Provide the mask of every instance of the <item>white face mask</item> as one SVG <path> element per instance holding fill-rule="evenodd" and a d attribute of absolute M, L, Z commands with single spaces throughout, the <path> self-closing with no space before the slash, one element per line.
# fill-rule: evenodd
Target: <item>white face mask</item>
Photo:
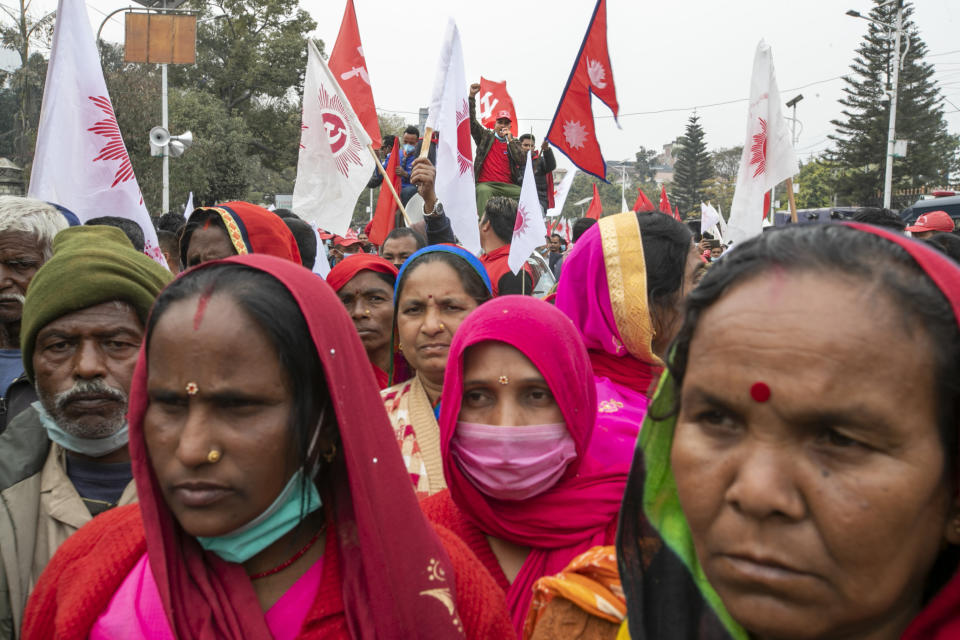
<path fill-rule="evenodd" d="M 128 424 L 125 420 L 120 429 L 110 435 L 100 438 L 82 438 L 67 432 L 60 428 L 55 421 L 48 413 L 40 402 L 36 401 L 31 405 L 38 413 L 41 423 L 47 431 L 48 437 L 68 451 L 95 458 L 102 457 L 118 450 L 127 445 L 129 437 Z"/>

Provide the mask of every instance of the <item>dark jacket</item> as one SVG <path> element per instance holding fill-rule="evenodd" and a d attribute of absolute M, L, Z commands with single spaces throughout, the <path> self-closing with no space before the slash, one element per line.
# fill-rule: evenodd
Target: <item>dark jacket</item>
<path fill-rule="evenodd" d="M 548 183 L 547 176 L 555 170 L 557 166 L 555 158 L 552 149 L 548 146 L 545 151 L 533 157 L 532 164 L 533 172 L 538 194 L 538 198 L 545 214 L 548 209 L 548 192 L 551 187 Z"/>
<path fill-rule="evenodd" d="M 487 128 L 480 124 L 476 117 L 476 101 L 472 96 L 469 101 L 471 124 L 471 134 L 477 146 L 474 163 L 475 181 L 479 181 L 483 164 L 493 144 L 495 137 L 493 130 Z M 511 139 L 508 143 L 508 151 L 512 181 L 516 185 L 521 184 L 525 163 L 525 156 L 517 139 Z"/>
<path fill-rule="evenodd" d="M 4 431 L 7 425 L 20 413 L 30 407 L 30 405 L 38 399 L 34 386 L 30 383 L 24 373 L 14 381 L 8 388 L 4 397 L 0 399 L 0 434 Z"/>

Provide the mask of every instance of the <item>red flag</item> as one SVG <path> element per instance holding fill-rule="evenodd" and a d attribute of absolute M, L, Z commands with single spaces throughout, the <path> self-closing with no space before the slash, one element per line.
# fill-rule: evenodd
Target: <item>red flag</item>
<path fill-rule="evenodd" d="M 490 129 L 493 128 L 500 113 L 504 111 L 509 112 L 511 121 L 511 135 L 516 138 L 519 134 L 515 108 L 511 97 L 508 93 L 506 87 L 506 81 L 500 82 L 494 82 L 481 77 L 480 82 L 480 91 L 477 97 L 477 103 L 478 119 L 482 125 Z"/>
<path fill-rule="evenodd" d="M 581 48 L 547 135 L 547 140 L 582 170 L 605 180 L 606 167 L 596 137 L 591 102 L 591 95 L 595 96 L 608 106 L 616 117 L 619 110 L 609 57 L 607 42 L 605 0 L 598 0 Z"/>
<path fill-rule="evenodd" d="M 394 227 L 397 207 L 396 202 L 387 185 L 383 183 L 381 187 L 375 211 L 368 236 L 369 241 L 378 246 L 382 246 L 387 236 Z M 399 155 L 398 146 L 399 138 L 395 138 L 389 160 L 386 169 L 387 176 L 391 176 L 395 190 L 399 194 L 401 187 L 401 177 L 395 174 Z"/>
<path fill-rule="evenodd" d="M 679 207 L 675 204 L 673 212 L 673 216 L 676 220 L 681 221 L 682 221 L 682 217 L 679 211 Z"/>
<path fill-rule="evenodd" d="M 638 188 L 638 196 L 633 207 L 633 211 L 638 212 L 651 212 L 655 210 L 655 207 L 642 190 L 643 189 Z"/>
<path fill-rule="evenodd" d="M 378 119 L 362 48 L 353 0 L 347 0 L 345 11 L 337 39 L 329 59 L 328 66 L 349 101 L 361 124 L 371 139 L 374 149 L 381 147 L 381 139 Z"/>
<path fill-rule="evenodd" d="M 593 198 L 585 217 L 598 220 L 602 213 L 603 209 L 601 200 L 598 191 L 597 184 L 593 182 Z"/>
<path fill-rule="evenodd" d="M 661 212 L 672 216 L 672 207 L 669 200 L 666 192 L 665 185 L 662 184 L 659 204 L 659 208 Z"/>

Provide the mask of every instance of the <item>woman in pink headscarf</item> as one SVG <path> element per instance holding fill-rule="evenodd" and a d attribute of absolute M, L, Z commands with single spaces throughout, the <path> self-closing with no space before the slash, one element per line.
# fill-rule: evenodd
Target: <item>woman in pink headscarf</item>
<path fill-rule="evenodd" d="M 629 465 L 637 434 L 646 414 L 649 390 L 659 377 L 667 348 L 680 326 L 682 301 L 703 274 L 704 266 L 686 226 L 661 213 L 624 213 L 605 217 L 584 233 L 565 262 L 555 303 L 575 324 L 587 348 L 596 386 L 598 420 L 590 455 L 603 462 Z"/>
<path fill-rule="evenodd" d="M 506 594 L 514 624 L 519 638 L 530 606 L 534 583 L 541 577 L 561 572 L 575 557 L 595 546 L 613 544 L 619 506 L 630 466 L 598 464 L 586 456 L 594 433 L 596 397 L 587 353 L 572 322 L 548 303 L 522 296 L 504 296 L 481 305 L 460 325 L 451 345 L 444 379 L 439 424 L 444 474 L 448 489 L 420 502 L 428 518 L 453 530 L 474 552 Z"/>

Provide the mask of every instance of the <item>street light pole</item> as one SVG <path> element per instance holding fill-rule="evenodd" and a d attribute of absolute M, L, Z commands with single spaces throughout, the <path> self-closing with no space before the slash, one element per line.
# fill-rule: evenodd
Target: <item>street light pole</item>
<path fill-rule="evenodd" d="M 903 10 L 902 3 L 898 0 L 897 5 L 897 12 L 893 54 L 892 86 L 890 94 L 890 109 L 884 182 L 883 207 L 887 209 L 891 208 L 892 183 L 895 137 L 896 114 L 898 98 L 898 82 L 901 59 L 900 48 Z"/>

